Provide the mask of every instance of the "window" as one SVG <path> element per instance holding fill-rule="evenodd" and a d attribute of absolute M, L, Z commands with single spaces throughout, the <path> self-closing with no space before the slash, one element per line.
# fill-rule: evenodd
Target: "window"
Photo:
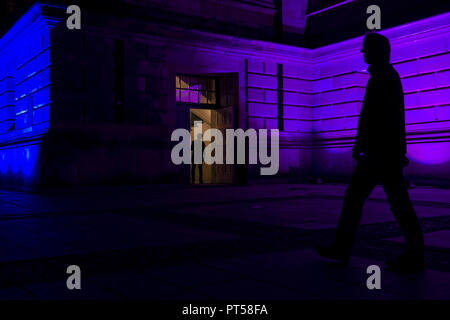
<path fill-rule="evenodd" d="M 33 124 L 33 120 L 34 104 L 33 97 L 31 94 L 27 99 L 27 107 L 28 111 L 27 112 L 26 121 L 27 125 L 32 126 Z"/>
<path fill-rule="evenodd" d="M 216 79 L 207 77 L 202 77 L 186 76 L 180 75 L 176 77 L 176 101 L 182 103 L 198 104 L 215 105 L 216 103 Z"/>
<path fill-rule="evenodd" d="M 15 130 L 15 108 L 14 103 L 15 91 L 15 85 L 14 78 L 7 75 L 7 76 L 0 80 L 0 134 L 5 132 Z"/>
<path fill-rule="evenodd" d="M 114 89 L 115 96 L 114 99 L 115 102 L 114 107 L 114 118 L 116 123 L 125 123 L 125 109 L 124 105 L 125 91 L 125 47 L 124 40 L 115 40 L 114 51 Z"/>

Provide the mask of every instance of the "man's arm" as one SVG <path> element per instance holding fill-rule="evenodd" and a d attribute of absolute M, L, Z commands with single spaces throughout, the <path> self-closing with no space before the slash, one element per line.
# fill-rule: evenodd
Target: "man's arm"
<path fill-rule="evenodd" d="M 356 138 L 355 143 L 352 150 L 352 156 L 354 160 L 359 160 L 361 155 L 362 150 L 361 149 L 361 142 L 362 138 L 361 136 L 365 126 L 365 111 L 364 104 L 363 104 L 358 121 Z"/>

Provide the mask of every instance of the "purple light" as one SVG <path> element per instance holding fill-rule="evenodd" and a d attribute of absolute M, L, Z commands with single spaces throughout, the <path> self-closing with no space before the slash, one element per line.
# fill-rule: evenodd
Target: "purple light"
<path fill-rule="evenodd" d="M 450 142 L 443 141 L 441 136 L 450 131 L 450 13 L 444 14 L 385 30 L 381 32 L 390 39 L 392 48 L 392 61 L 395 69 L 399 72 L 405 92 L 406 118 L 408 138 L 408 155 L 412 162 L 432 166 L 450 163 Z M 314 78 L 313 93 L 313 131 L 316 159 L 335 159 L 338 154 L 347 152 L 351 146 L 355 132 L 356 121 L 358 117 L 368 74 L 360 71 L 367 68 L 359 52 L 363 38 L 360 37 L 313 50 L 313 63 L 318 69 L 318 77 Z M 345 171 L 347 164 L 343 164 L 341 168 L 333 168 L 334 172 Z M 411 143 L 412 137 L 420 136 L 425 139 Z M 448 177 L 449 171 L 448 167 L 442 169 L 442 175 Z M 322 170 L 319 165 L 318 170 Z"/>
<path fill-rule="evenodd" d="M 411 160 L 418 163 L 426 165 L 434 165 L 443 164 L 450 161 L 450 147 L 448 142 L 435 142 L 431 143 L 426 143 L 408 144 L 408 155 Z"/>

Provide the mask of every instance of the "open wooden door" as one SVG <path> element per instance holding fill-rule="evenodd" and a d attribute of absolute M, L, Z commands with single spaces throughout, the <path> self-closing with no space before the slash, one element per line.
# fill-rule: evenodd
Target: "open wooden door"
<path fill-rule="evenodd" d="M 223 148 L 222 146 L 224 164 L 214 164 L 212 170 L 213 179 L 214 183 L 222 184 L 229 183 L 233 183 L 233 164 L 226 164 L 226 129 L 230 129 L 233 128 L 233 107 L 223 107 L 212 111 L 212 127 L 217 129 L 221 131 L 223 139 Z"/>

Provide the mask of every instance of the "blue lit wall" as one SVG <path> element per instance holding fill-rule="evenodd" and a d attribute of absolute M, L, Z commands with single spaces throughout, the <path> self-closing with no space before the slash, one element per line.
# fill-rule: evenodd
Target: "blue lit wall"
<path fill-rule="evenodd" d="M 56 22 L 44 17 L 42 13 L 43 6 L 36 4 L 0 39 L 0 186 L 15 186 L 28 188 L 39 183 L 40 167 L 40 152 L 42 139 L 48 131 L 50 118 L 50 30 Z"/>

